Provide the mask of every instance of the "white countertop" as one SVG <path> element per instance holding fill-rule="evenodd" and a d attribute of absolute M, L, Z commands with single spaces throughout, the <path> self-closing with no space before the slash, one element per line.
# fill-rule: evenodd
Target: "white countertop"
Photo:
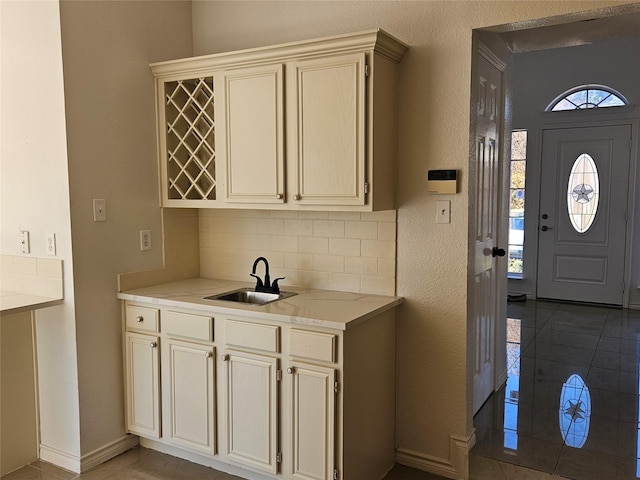
<path fill-rule="evenodd" d="M 254 288 L 254 283 L 195 278 L 121 292 L 117 294 L 118 299 L 152 304 L 162 307 L 177 307 L 214 313 L 233 314 L 267 319 L 280 322 L 312 325 L 318 327 L 346 330 L 367 319 L 375 316 L 402 303 L 402 297 L 375 295 L 312 289 L 305 289 L 283 286 L 282 291 L 298 293 L 296 295 L 264 305 L 255 305 L 223 301 L 204 300 L 203 297 L 231 291 L 245 287 Z"/>
<path fill-rule="evenodd" d="M 16 292 L 4 291 L 0 291 L 0 314 L 6 315 L 24 312 L 24 311 L 33 310 L 59 305 L 63 303 L 63 299 Z"/>

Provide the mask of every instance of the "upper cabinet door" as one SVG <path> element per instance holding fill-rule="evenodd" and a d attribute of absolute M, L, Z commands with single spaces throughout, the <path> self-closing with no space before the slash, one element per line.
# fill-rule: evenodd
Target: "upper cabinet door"
<path fill-rule="evenodd" d="M 283 64 L 277 64 L 226 71 L 219 78 L 221 79 L 222 101 L 217 104 L 224 109 L 223 120 L 218 123 L 218 152 L 225 156 L 226 176 L 225 201 L 244 203 L 283 203 L 285 194 L 284 187 L 283 80 Z"/>
<path fill-rule="evenodd" d="M 299 204 L 318 205 L 365 205 L 365 124 L 366 92 L 365 53 L 357 53 L 300 61 L 293 64 L 294 78 L 293 100 L 295 127 L 291 127 L 290 132 L 294 137 L 295 157 L 287 160 L 296 166 L 294 181 L 296 191 L 290 192 L 292 201 Z"/>

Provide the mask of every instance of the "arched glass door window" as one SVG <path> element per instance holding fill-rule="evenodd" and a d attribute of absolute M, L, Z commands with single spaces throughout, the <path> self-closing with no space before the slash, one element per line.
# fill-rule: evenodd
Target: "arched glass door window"
<path fill-rule="evenodd" d="M 545 111 L 559 111 L 576 110 L 622 106 L 628 105 L 628 102 L 622 94 L 608 87 L 600 85 L 589 85 L 574 88 L 565 92 L 552 101 Z"/>

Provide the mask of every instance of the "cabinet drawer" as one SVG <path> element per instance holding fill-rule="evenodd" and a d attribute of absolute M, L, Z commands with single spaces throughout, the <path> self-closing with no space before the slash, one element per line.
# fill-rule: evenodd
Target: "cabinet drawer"
<path fill-rule="evenodd" d="M 336 335 L 325 333 L 293 329 L 290 332 L 290 355 L 294 357 L 307 358 L 327 362 L 336 362 L 336 348 L 337 342 Z"/>
<path fill-rule="evenodd" d="M 209 316 L 205 316 L 171 311 L 163 312 L 163 333 L 170 335 L 191 338 L 210 342 L 213 341 L 213 318 Z"/>
<path fill-rule="evenodd" d="M 158 309 L 129 305 L 127 305 L 125 310 L 126 324 L 126 330 L 137 330 L 149 332 L 159 332 L 159 313 Z"/>
<path fill-rule="evenodd" d="M 279 327 L 270 325 L 265 325 L 233 320 L 227 320 L 225 327 L 225 345 L 255 349 L 275 353 L 279 352 Z"/>

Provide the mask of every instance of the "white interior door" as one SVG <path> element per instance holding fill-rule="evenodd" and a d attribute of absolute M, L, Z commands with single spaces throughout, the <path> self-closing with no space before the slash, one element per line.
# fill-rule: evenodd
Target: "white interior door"
<path fill-rule="evenodd" d="M 496 330 L 502 314 L 499 307 L 501 286 L 500 275 L 500 265 L 497 259 L 506 253 L 498 245 L 500 233 L 500 201 L 502 194 L 499 174 L 501 170 L 500 145 L 500 137 L 503 118 L 502 107 L 503 103 L 502 72 L 494 63 L 488 60 L 481 54 L 478 58 L 477 92 L 476 129 L 475 134 L 477 175 L 475 192 L 475 246 L 473 296 L 474 302 L 472 314 L 474 318 L 472 327 L 474 355 L 473 364 L 473 410 L 475 414 L 495 388 Z M 506 278 L 506 266 L 503 273 Z"/>
<path fill-rule="evenodd" d="M 623 301 L 631 129 L 630 125 L 557 129 L 543 131 L 541 179 L 537 296 L 543 298 L 622 305 Z"/>

